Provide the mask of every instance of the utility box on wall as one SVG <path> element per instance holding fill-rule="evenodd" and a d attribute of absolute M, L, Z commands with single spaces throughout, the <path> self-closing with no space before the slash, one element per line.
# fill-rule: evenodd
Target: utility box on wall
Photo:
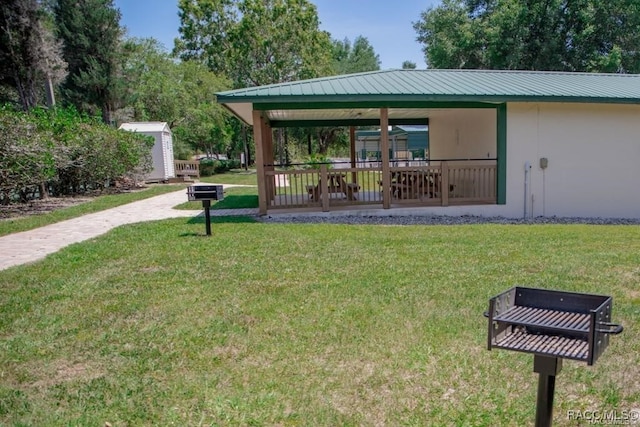
<path fill-rule="evenodd" d="M 171 130 L 166 122 L 131 122 L 122 124 L 119 129 L 140 133 L 154 138 L 155 140 L 152 150 L 152 170 L 145 178 L 146 181 L 151 182 L 165 181 L 171 178 L 175 177 L 175 173 L 173 147 Z"/>

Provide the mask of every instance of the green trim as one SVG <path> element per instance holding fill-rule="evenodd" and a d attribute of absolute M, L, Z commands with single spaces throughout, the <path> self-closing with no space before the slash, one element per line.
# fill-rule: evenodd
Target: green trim
<path fill-rule="evenodd" d="M 280 121 L 276 120 L 270 122 L 270 127 L 275 128 L 309 127 L 333 127 L 356 126 L 376 126 L 380 123 L 379 119 L 345 119 L 341 120 L 333 119 L 328 120 L 284 120 Z"/>
<path fill-rule="evenodd" d="M 396 108 L 419 109 L 448 108 L 496 108 L 496 103 L 455 101 L 447 102 L 421 101 L 398 101 L 396 96 L 393 101 L 388 101 L 384 102 L 378 101 L 354 101 L 338 102 L 337 100 L 332 102 L 318 102 L 318 96 L 310 97 L 308 101 L 312 100 L 316 102 L 264 102 L 258 103 L 254 102 L 253 109 L 262 111 L 279 110 L 305 110 L 328 109 L 351 109 L 380 108 Z M 249 102 L 246 98 L 243 102 Z"/>
<path fill-rule="evenodd" d="M 406 95 L 400 94 L 378 95 L 303 95 L 274 96 L 266 95 L 242 95 L 228 96 L 217 94 L 217 102 L 224 104 L 251 102 L 255 104 L 273 105 L 278 104 L 292 106 L 288 109 L 306 109 L 311 104 L 319 104 L 326 108 L 331 108 L 331 105 L 351 105 L 363 107 L 367 105 L 371 108 L 395 108 L 414 103 L 427 105 L 432 104 L 442 104 L 446 106 L 430 108 L 455 108 L 455 104 L 467 103 L 472 104 L 496 104 L 508 102 L 550 102 L 573 103 L 620 104 L 640 104 L 640 98 L 634 97 L 625 98 L 584 96 L 525 95 L 454 95 L 450 94 L 440 95 L 427 94 L 423 95 Z"/>
<path fill-rule="evenodd" d="M 506 205 L 507 162 L 507 104 L 501 104 L 496 108 L 497 124 L 497 205 Z"/>
<path fill-rule="evenodd" d="M 379 126 L 381 120 L 377 119 L 331 119 L 329 120 L 291 120 L 271 121 L 269 125 L 273 128 L 298 127 L 322 127 L 333 126 L 337 127 L 352 126 Z M 428 125 L 428 119 L 426 118 L 414 119 L 390 119 L 388 123 L 392 126 L 405 125 Z"/>

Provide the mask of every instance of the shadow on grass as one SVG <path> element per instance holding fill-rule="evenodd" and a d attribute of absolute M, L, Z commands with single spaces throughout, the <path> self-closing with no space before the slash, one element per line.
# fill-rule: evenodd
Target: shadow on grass
<path fill-rule="evenodd" d="M 211 217 L 210 223 L 212 224 L 211 231 L 212 235 L 216 234 L 215 224 L 236 223 L 256 223 L 257 221 L 253 218 L 249 216 L 224 216 L 222 217 Z M 202 232 L 193 232 L 183 233 L 178 236 L 183 237 L 212 237 L 206 235 L 206 227 L 205 220 L 204 216 L 200 216 L 192 218 L 188 221 L 188 224 L 202 224 Z"/>
<path fill-rule="evenodd" d="M 239 216 L 218 216 L 220 217 L 212 216 L 211 219 L 211 224 L 215 224 L 230 223 L 254 223 L 258 222 L 253 217 L 249 216 Z M 205 224 L 205 219 L 204 215 L 200 215 L 192 218 L 188 221 L 188 224 Z"/>
<path fill-rule="evenodd" d="M 215 203 L 211 208 L 216 210 L 221 209 L 228 209 L 251 208 L 258 208 L 258 195 L 229 195 L 224 197 L 226 198 Z"/>

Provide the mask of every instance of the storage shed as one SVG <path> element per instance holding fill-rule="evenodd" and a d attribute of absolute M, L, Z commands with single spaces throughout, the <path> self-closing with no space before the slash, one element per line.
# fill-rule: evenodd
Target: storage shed
<path fill-rule="evenodd" d="M 147 182 L 160 181 L 164 181 L 169 179 L 175 177 L 173 147 L 171 130 L 166 122 L 130 122 L 121 124 L 120 129 L 139 133 L 153 137 L 155 141 L 152 151 L 152 157 L 153 169 L 145 178 Z"/>

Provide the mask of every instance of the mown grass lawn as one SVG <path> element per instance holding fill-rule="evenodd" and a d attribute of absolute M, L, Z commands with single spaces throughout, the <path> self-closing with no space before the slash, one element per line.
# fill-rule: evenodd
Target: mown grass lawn
<path fill-rule="evenodd" d="M 222 184 L 249 185 L 257 186 L 257 175 L 255 170 L 251 169 L 246 171 L 243 169 L 234 169 L 227 172 L 206 177 L 201 177 L 199 181 L 204 182 Z"/>
<path fill-rule="evenodd" d="M 224 196 L 223 200 L 211 201 L 211 209 L 215 210 L 224 209 L 233 209 L 256 208 L 258 207 L 258 192 L 257 187 L 233 187 L 224 189 Z M 202 209 L 202 201 L 188 201 L 174 207 L 175 209 L 192 210 Z"/>
<path fill-rule="evenodd" d="M 585 425 L 568 419 L 567 410 L 631 410 L 640 407 L 640 227 L 634 226 L 542 225 L 407 226 L 264 224 L 245 218 L 223 218 L 212 225 L 213 237 L 205 238 L 202 221 L 179 219 L 120 227 L 102 237 L 66 248 L 41 262 L 0 272 L 0 425 L 159 425 L 286 426 L 427 425 L 511 426 L 534 425 L 537 380 L 531 355 L 486 349 L 486 311 L 489 298 L 516 284 L 614 296 L 614 320 L 626 326 L 594 367 L 567 360 L 557 379 L 554 425 Z"/>

